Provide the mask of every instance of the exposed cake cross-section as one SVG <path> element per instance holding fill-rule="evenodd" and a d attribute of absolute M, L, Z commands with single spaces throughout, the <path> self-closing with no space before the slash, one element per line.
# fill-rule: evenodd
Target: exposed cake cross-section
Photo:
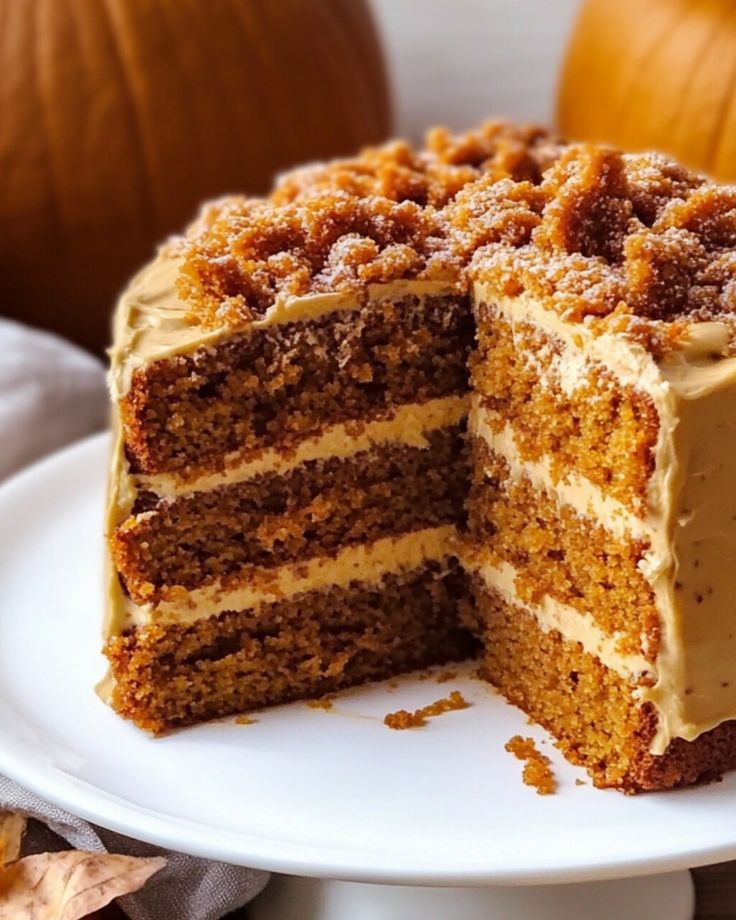
<path fill-rule="evenodd" d="M 478 653 L 485 677 L 554 734 L 567 757 L 586 766 L 597 784 L 632 791 L 668 788 L 715 777 L 736 765 L 736 365 L 733 316 L 736 303 L 736 195 L 656 155 L 626 155 L 597 146 L 563 146 L 540 131 L 492 123 L 461 137 L 435 131 L 421 152 L 398 142 L 345 161 L 290 172 L 266 200 L 230 199 L 210 205 L 184 238 L 171 244 L 131 284 L 118 305 L 111 377 L 116 423 L 109 506 L 110 594 L 106 650 L 112 669 L 103 691 L 120 713 L 153 732 L 319 693 Z"/>

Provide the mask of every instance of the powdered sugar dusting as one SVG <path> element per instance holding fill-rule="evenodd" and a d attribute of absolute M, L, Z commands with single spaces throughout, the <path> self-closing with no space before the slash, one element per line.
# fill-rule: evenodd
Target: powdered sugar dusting
<path fill-rule="evenodd" d="M 355 158 L 298 169 L 281 178 L 270 199 L 230 198 L 207 207 L 180 247 L 183 257 L 179 286 L 198 324 L 242 324 L 263 315 L 272 304 L 309 293 L 358 290 L 370 283 L 410 279 L 438 280 L 464 288 L 468 278 L 480 279 L 501 297 L 528 293 L 571 322 L 583 322 L 595 331 L 626 334 L 656 353 L 664 351 L 694 322 L 736 318 L 736 188 L 715 185 L 658 154 L 626 154 L 596 145 L 561 145 L 541 130 L 492 122 L 460 136 L 435 128 L 420 152 L 401 141 L 365 151 Z"/>
<path fill-rule="evenodd" d="M 184 258 L 179 290 L 192 306 L 193 319 L 205 325 L 244 323 L 260 316 L 276 301 L 316 292 L 356 290 L 372 282 L 419 279 L 461 283 L 466 266 L 444 209 L 460 190 L 484 174 L 491 181 L 540 181 L 543 171 L 560 149 L 544 130 L 491 121 L 474 132 L 456 136 L 438 128 L 429 135 L 426 148 L 418 152 L 402 141 L 365 151 L 356 158 L 301 168 L 282 177 L 269 200 L 229 198 L 206 207 L 180 248 Z"/>
<path fill-rule="evenodd" d="M 509 197 L 495 206 L 493 200 L 502 187 L 484 193 L 491 212 L 486 209 L 473 225 L 487 227 L 495 218 L 524 230 L 515 237 L 489 242 L 470 255 L 471 274 L 505 295 L 531 294 L 571 322 L 585 322 L 597 329 L 630 335 L 652 350 L 663 350 L 689 323 L 722 318 L 732 324 L 736 311 L 736 189 L 715 185 L 657 154 L 628 155 L 596 145 L 571 145 L 548 171 L 539 185 L 520 194 L 523 184 L 517 184 L 516 201 L 509 215 Z M 465 189 L 453 207 L 465 196 L 472 196 L 482 181 Z M 471 232 L 464 221 L 460 228 L 465 237 Z"/>

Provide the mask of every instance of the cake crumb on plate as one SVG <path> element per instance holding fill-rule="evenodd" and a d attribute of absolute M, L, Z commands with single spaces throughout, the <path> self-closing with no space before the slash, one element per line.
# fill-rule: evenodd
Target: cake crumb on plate
<path fill-rule="evenodd" d="M 522 775 L 523 782 L 527 785 L 535 787 L 537 794 L 542 795 L 554 794 L 557 787 L 556 781 L 550 765 L 551 763 L 548 757 L 537 750 L 534 740 L 530 737 L 524 738 L 517 734 L 506 743 L 505 750 L 513 754 L 516 758 L 525 762 Z"/>
<path fill-rule="evenodd" d="M 327 711 L 333 709 L 333 699 L 329 697 L 324 697 L 307 701 L 307 707 L 314 709 L 321 709 Z"/>
<path fill-rule="evenodd" d="M 384 724 L 391 729 L 400 730 L 424 726 L 428 718 L 440 715 L 446 712 L 468 708 L 471 704 L 466 701 L 460 691 L 454 690 L 447 696 L 412 712 L 401 710 L 387 714 L 384 719 Z"/>

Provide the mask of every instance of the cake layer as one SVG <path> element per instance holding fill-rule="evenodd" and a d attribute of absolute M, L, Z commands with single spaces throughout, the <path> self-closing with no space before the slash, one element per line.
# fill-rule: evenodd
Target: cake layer
<path fill-rule="evenodd" d="M 464 393 L 467 388 L 467 355 L 472 333 L 467 299 L 454 295 L 406 295 L 379 300 L 353 310 L 338 310 L 299 322 L 275 324 L 239 332 L 185 354 L 157 360 L 131 373 L 130 387 L 120 404 L 126 452 L 133 471 L 146 474 L 175 473 L 188 479 L 203 471 L 220 472 L 234 453 L 246 458 L 274 445 L 295 445 L 299 440 L 319 433 L 326 425 L 381 417 L 399 406 Z"/>
<path fill-rule="evenodd" d="M 579 643 L 565 640 L 557 630 L 545 630 L 528 611 L 514 605 L 477 578 L 474 583 L 476 603 L 469 626 L 485 639 L 482 673 L 513 703 L 554 734 L 560 748 L 568 759 L 587 768 L 598 787 L 615 787 L 627 792 L 662 790 L 712 779 L 736 766 L 736 722 L 726 722 L 690 742 L 676 738 L 660 757 L 649 753 L 656 732 L 657 714 L 651 703 L 641 703 L 636 679 L 605 666 L 599 658 L 584 651 Z"/>
<path fill-rule="evenodd" d="M 453 524 L 406 533 L 399 536 L 381 538 L 372 543 L 343 547 L 333 554 L 269 569 L 247 566 L 226 582 L 219 580 L 210 585 L 189 591 L 178 586 L 162 589 L 160 601 L 137 604 L 124 594 L 116 573 L 111 579 L 109 616 L 105 629 L 106 636 L 119 634 L 134 625 L 146 625 L 151 622 L 162 623 L 190 623 L 217 613 L 248 608 L 334 585 L 344 587 L 355 581 L 374 584 L 386 576 L 430 562 L 444 564 L 455 554 L 457 547 L 457 529 Z"/>
<path fill-rule="evenodd" d="M 319 434 L 305 438 L 286 450 L 278 446 L 264 449 L 251 459 L 242 459 L 236 456 L 226 460 L 226 469 L 217 473 L 205 473 L 193 479 L 183 479 L 175 474 L 139 475 L 121 473 L 128 481 L 128 493 L 133 501 L 139 491 L 154 492 L 158 497 L 172 498 L 242 482 L 266 474 L 286 474 L 302 463 L 325 458 L 346 458 L 384 444 L 397 443 L 419 448 L 429 448 L 428 434 L 440 428 L 462 424 L 468 415 L 469 401 L 467 394 L 434 399 L 420 404 L 412 403 L 397 407 L 386 418 L 353 421 L 326 426 Z M 124 508 L 126 514 L 131 508 Z"/>
<path fill-rule="evenodd" d="M 608 367 L 588 359 L 580 349 L 532 323 L 515 318 L 513 306 L 504 311 L 484 301 L 474 304 L 478 346 L 471 359 L 473 385 L 487 411 L 488 424 L 496 431 L 510 423 L 519 453 L 524 460 L 537 461 L 546 456 L 554 481 L 561 481 L 572 468 L 604 492 L 639 515 L 644 515 L 659 433 L 658 412 L 650 395 L 621 380 Z"/>
<path fill-rule="evenodd" d="M 476 588 L 480 585 L 512 606 L 524 609 L 545 632 L 557 631 L 567 640 L 578 644 L 588 653 L 599 659 L 608 667 L 622 676 L 631 678 L 643 688 L 648 688 L 656 681 L 656 675 L 648 661 L 639 653 L 622 650 L 619 636 L 604 631 L 590 612 L 584 613 L 547 595 L 542 596 L 534 603 L 521 601 L 515 586 L 520 572 L 507 562 L 493 563 L 478 557 L 476 553 L 466 555 L 461 551 L 465 570 L 472 576 Z"/>
<path fill-rule="evenodd" d="M 505 458 L 491 449 L 484 440 L 472 439 L 473 482 L 468 499 L 468 538 L 491 564 L 508 563 L 516 569 L 515 588 L 520 601 L 536 605 L 545 594 L 583 613 L 589 613 L 604 632 L 615 637 L 622 652 L 644 655 L 650 663 L 656 660 L 659 644 L 659 617 L 654 590 L 642 571 L 650 545 L 646 538 L 608 531 L 605 522 L 564 502 L 554 490 L 541 489 L 521 470 L 512 468 Z"/>
<path fill-rule="evenodd" d="M 304 462 L 283 476 L 271 474 L 173 500 L 161 500 L 151 493 L 139 493 L 132 516 L 118 527 L 112 538 L 113 557 L 128 594 L 138 603 L 159 601 L 163 587 L 178 586 L 189 590 L 227 579 L 247 566 L 270 568 L 305 559 L 333 554 L 340 548 L 441 525 L 461 522 L 467 485 L 467 463 L 462 426 L 428 432 L 426 449 L 391 443 L 344 458 L 333 458 Z"/>
<path fill-rule="evenodd" d="M 156 732 L 191 723 L 289 701 L 317 696 L 369 680 L 381 679 L 408 670 L 469 656 L 477 648 L 469 633 L 459 625 L 458 605 L 467 602 L 468 588 L 466 578 L 456 563 L 449 560 L 391 574 L 372 584 L 355 582 L 342 586 L 331 585 L 249 610 L 227 611 L 187 626 L 156 624 L 132 629 L 109 641 L 106 650 L 115 682 L 111 700 L 116 709 L 141 727 Z"/>

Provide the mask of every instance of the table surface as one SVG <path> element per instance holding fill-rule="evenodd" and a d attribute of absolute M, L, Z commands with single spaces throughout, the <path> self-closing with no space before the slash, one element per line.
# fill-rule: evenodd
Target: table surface
<path fill-rule="evenodd" d="M 695 920 L 736 920 L 736 861 L 693 870 L 697 895 Z M 121 911 L 114 905 L 96 915 L 96 920 L 126 920 Z M 243 910 L 231 915 L 227 920 L 247 920 L 247 913 Z"/>

